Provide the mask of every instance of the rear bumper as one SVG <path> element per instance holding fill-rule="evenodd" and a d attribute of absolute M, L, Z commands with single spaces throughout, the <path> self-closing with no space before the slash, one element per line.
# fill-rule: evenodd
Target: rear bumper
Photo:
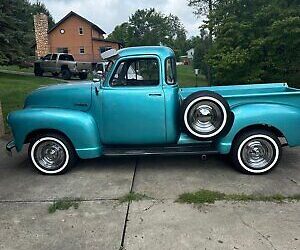
<path fill-rule="evenodd" d="M 7 143 L 6 147 L 6 151 L 9 156 L 12 156 L 12 150 L 16 147 L 15 142 L 16 141 L 12 140 L 11 141 Z"/>

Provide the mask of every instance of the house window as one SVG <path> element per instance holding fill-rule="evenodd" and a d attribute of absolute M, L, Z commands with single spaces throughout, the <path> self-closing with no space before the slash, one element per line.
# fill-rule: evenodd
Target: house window
<path fill-rule="evenodd" d="M 83 46 L 81 48 L 80 46 L 79 53 L 81 54 L 85 54 L 85 50 Z"/>
<path fill-rule="evenodd" d="M 99 49 L 100 55 L 105 52 L 113 48 L 111 47 L 100 47 Z"/>
<path fill-rule="evenodd" d="M 57 53 L 68 53 L 68 51 L 69 53 L 68 48 L 57 48 Z"/>
<path fill-rule="evenodd" d="M 79 35 L 83 35 L 84 34 L 83 29 L 83 27 L 79 27 Z"/>

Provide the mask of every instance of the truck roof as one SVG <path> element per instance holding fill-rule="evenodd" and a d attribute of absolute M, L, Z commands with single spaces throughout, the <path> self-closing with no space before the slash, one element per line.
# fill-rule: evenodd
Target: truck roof
<path fill-rule="evenodd" d="M 142 46 L 138 47 L 131 47 L 122 49 L 118 51 L 118 55 L 121 57 L 123 57 L 133 55 L 147 55 L 147 54 L 157 55 L 162 58 L 172 57 L 175 56 L 175 55 L 172 49 L 168 47 L 162 46 Z"/>

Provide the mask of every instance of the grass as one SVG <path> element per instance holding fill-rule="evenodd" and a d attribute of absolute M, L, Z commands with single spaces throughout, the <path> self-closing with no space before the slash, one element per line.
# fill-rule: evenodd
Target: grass
<path fill-rule="evenodd" d="M 33 67 L 21 67 L 17 65 L 1 65 L 0 68 L 0 70 L 4 70 L 15 71 L 22 72 L 33 73 Z"/>
<path fill-rule="evenodd" d="M 201 75 L 199 75 L 197 80 L 196 82 L 196 78 L 193 67 L 189 65 L 178 65 L 177 68 L 178 80 L 180 87 L 188 87 L 203 86 L 207 86 L 208 84 L 207 79 L 206 81 L 205 76 Z"/>
<path fill-rule="evenodd" d="M 60 199 L 53 202 L 48 208 L 48 212 L 50 213 L 54 213 L 58 210 L 67 210 L 72 207 L 75 209 L 78 209 L 79 205 L 79 204 L 81 200 L 80 198 L 71 198 L 65 197 L 67 198 Z"/>
<path fill-rule="evenodd" d="M 3 115 L 5 122 L 5 129 L 7 133 L 9 131 L 8 126 L 6 122 L 6 118 L 9 112 L 22 108 L 26 97 L 31 91 L 45 85 L 60 83 L 64 81 L 43 77 L 27 76 L 8 73 L 4 73 L 0 72 L 0 99 L 2 106 Z"/>
<path fill-rule="evenodd" d="M 152 199 L 152 198 L 144 194 L 143 194 L 132 192 L 129 193 L 123 196 L 118 199 L 120 203 L 130 202 L 134 201 L 147 200 Z"/>
<path fill-rule="evenodd" d="M 285 196 L 278 194 L 273 195 L 269 196 L 261 195 L 257 195 L 251 194 L 253 195 L 239 194 L 225 194 L 220 192 L 202 189 L 198 191 L 193 193 L 185 193 L 180 195 L 176 201 L 177 202 L 181 203 L 198 204 L 203 204 L 208 203 L 212 204 L 216 201 L 241 201 L 245 202 L 249 201 L 253 201 L 276 202 L 282 202 L 285 200 L 293 200 L 300 201 L 300 194 L 299 194 L 292 196 Z"/>

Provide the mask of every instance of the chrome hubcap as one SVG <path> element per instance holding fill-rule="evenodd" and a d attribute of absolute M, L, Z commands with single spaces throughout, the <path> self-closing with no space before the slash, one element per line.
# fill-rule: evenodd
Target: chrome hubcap
<path fill-rule="evenodd" d="M 244 163 L 246 165 L 250 168 L 255 169 L 262 169 L 269 166 L 272 161 L 273 161 L 274 157 L 274 149 L 272 145 L 268 140 L 261 138 L 256 138 L 252 140 L 251 140 L 245 144 L 242 150 L 241 156 Z"/>
<path fill-rule="evenodd" d="M 54 141 L 42 141 L 37 147 L 35 153 L 35 157 L 40 166 L 48 170 L 55 170 L 60 168 L 65 163 L 66 159 L 66 153 L 62 146 L 58 143 Z"/>
<path fill-rule="evenodd" d="M 217 106 L 214 102 L 206 101 L 201 101 L 192 107 L 188 115 L 188 119 L 193 130 L 202 134 L 210 134 L 214 132 L 218 129 L 219 129 L 222 124 L 223 119 L 223 115 L 218 105 Z"/>

